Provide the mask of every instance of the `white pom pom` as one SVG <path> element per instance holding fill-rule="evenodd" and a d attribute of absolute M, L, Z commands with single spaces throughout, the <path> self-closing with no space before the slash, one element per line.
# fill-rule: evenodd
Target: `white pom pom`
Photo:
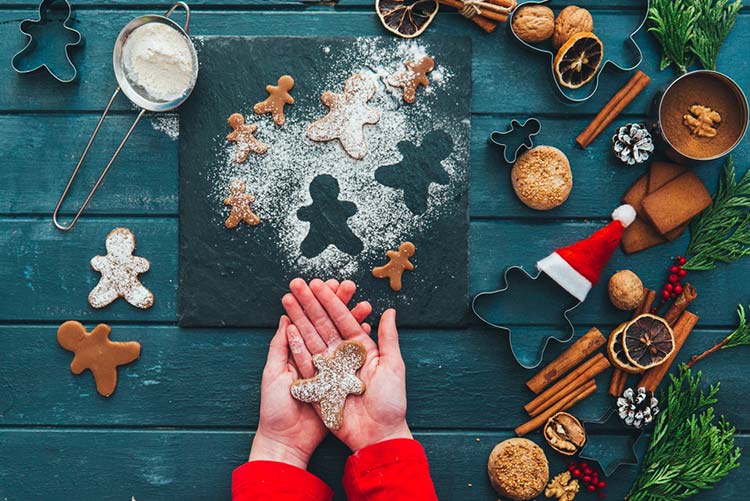
<path fill-rule="evenodd" d="M 616 208 L 612 213 L 612 219 L 615 220 L 620 221 L 622 225 L 626 228 L 635 220 L 636 216 L 636 211 L 632 206 L 628 204 L 624 204 Z"/>

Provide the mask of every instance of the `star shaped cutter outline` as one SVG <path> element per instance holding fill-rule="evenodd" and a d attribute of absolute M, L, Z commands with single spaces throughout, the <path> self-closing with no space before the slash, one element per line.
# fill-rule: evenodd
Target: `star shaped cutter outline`
<path fill-rule="evenodd" d="M 638 451 L 638 444 L 645 435 L 643 430 L 638 430 L 631 427 L 625 427 L 620 419 L 616 409 L 612 408 L 607 411 L 597 420 L 583 420 L 582 423 L 586 432 L 586 443 L 579 453 L 579 458 L 597 463 L 606 477 L 610 477 L 620 466 L 637 466 L 640 462 Z M 600 428 L 604 428 L 609 435 L 613 434 L 612 430 L 616 426 L 610 426 L 611 422 L 624 427 L 629 436 L 627 447 L 622 447 L 621 454 L 613 459 L 606 460 L 606 456 L 595 453 L 586 453 L 587 449 L 594 449 L 591 446 L 591 436 L 604 436 L 596 433 L 591 434 L 590 430 Z"/>

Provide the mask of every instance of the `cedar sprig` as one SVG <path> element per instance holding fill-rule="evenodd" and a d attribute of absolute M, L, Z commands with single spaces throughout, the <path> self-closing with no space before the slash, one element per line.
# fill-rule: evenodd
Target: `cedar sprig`
<path fill-rule="evenodd" d="M 662 54 L 660 68 L 662 70 L 673 64 L 678 72 L 686 73 L 696 57 L 705 69 L 715 69 L 719 51 L 724 41 L 734 26 L 738 15 L 742 7 L 742 0 L 652 0 L 648 13 L 649 30 L 657 39 L 662 47 Z"/>
<path fill-rule="evenodd" d="M 690 48 L 705 69 L 716 70 L 718 55 L 722 44 L 735 25 L 738 15 L 742 8 L 742 1 L 718 0 L 693 0 L 698 16 L 693 39 Z"/>
<path fill-rule="evenodd" d="M 730 155 L 725 163 L 722 175 L 710 206 L 691 222 L 691 238 L 686 254 L 688 258 L 683 268 L 687 270 L 713 270 L 719 262 L 731 263 L 750 253 L 750 168 L 737 182 L 733 159 Z"/>
<path fill-rule="evenodd" d="M 750 345 L 750 327 L 747 323 L 745 311 L 742 305 L 739 305 L 737 311 L 739 319 L 737 328 L 731 333 L 715 345 L 701 353 L 692 357 L 687 364 L 688 367 L 692 367 L 698 362 L 706 358 L 717 351 L 722 349 L 726 349 L 734 347 Z"/>
<path fill-rule="evenodd" d="M 657 416 L 652 436 L 643 465 L 636 480 L 625 499 L 629 501 L 650 501 L 681 500 L 711 488 L 731 471 L 739 466 L 740 449 L 734 445 L 735 428 L 722 417 L 717 420 L 712 406 L 717 403 L 718 384 L 712 385 L 706 394 L 700 387 L 701 373 L 697 372 L 694 377 L 687 365 L 681 364 L 678 377 L 671 375 L 671 384 L 660 400 L 663 404 L 662 411 Z"/>
<path fill-rule="evenodd" d="M 698 14 L 693 4 L 693 0 L 652 0 L 648 13 L 649 26 L 648 31 L 654 35 L 662 46 L 662 55 L 660 65 L 660 71 L 673 64 L 679 72 L 683 73 L 687 72 L 687 68 L 692 64 L 694 58 L 690 49 L 694 34 Z"/>

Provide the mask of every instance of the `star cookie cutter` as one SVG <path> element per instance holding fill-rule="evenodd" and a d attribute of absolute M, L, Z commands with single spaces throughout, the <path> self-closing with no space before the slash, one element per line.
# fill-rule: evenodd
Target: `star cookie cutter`
<path fill-rule="evenodd" d="M 534 148 L 534 137 L 538 135 L 541 131 L 541 124 L 539 120 L 532 117 L 522 123 L 516 119 L 512 119 L 508 129 L 504 131 L 493 131 L 490 135 L 490 141 L 503 149 L 503 156 L 506 163 L 511 164 L 515 163 L 519 153 L 523 150 L 528 150 Z M 511 139 L 522 130 L 525 134 L 525 138 L 513 151 L 511 144 Z M 525 130 L 528 126 L 532 129 L 528 132 Z"/>
<path fill-rule="evenodd" d="M 526 47 L 536 52 L 546 54 L 550 62 L 549 66 L 552 79 L 560 96 L 571 103 L 582 103 L 593 97 L 599 88 L 601 75 L 608 65 L 618 70 L 625 72 L 632 71 L 639 67 L 643 60 L 643 52 L 636 42 L 635 37 L 646 24 L 651 0 L 639 0 L 644 6 L 644 16 L 638 25 L 627 37 L 624 42 L 629 48 L 630 54 L 635 56 L 635 63 L 629 66 L 625 64 L 619 64 L 611 58 L 604 59 L 600 65 L 594 79 L 578 89 L 569 89 L 562 86 L 555 75 L 554 64 L 556 52 L 544 47 L 523 41 L 512 28 L 514 17 L 520 8 L 514 9 L 508 21 L 509 30 L 515 39 Z M 551 0 L 532 0 L 521 5 L 542 5 L 548 3 L 555 3 Z M 617 44 L 606 36 L 606 40 L 602 40 L 606 52 Z M 594 33 L 603 37 L 608 34 L 609 30 L 596 30 L 596 19 Z M 585 90 L 590 88 L 590 91 Z"/>
<path fill-rule="evenodd" d="M 579 458 L 595 462 L 599 465 L 605 475 L 609 478 L 621 465 L 636 466 L 640 463 L 639 443 L 644 434 L 642 430 L 625 427 L 626 434 L 617 433 L 618 428 L 622 428 L 623 424 L 616 409 L 610 409 L 597 420 L 582 421 L 586 432 L 587 439 L 584 447 L 579 454 Z M 591 432 L 601 428 L 601 432 Z M 617 437 L 617 444 L 612 438 Z"/>
<path fill-rule="evenodd" d="M 564 344 L 570 342 L 575 334 L 575 328 L 568 315 L 582 303 L 569 294 L 547 275 L 541 272 L 531 276 L 522 266 L 509 266 L 503 274 L 504 287 L 497 290 L 479 293 L 472 300 L 472 312 L 484 323 L 492 327 L 508 331 L 508 337 L 511 353 L 519 365 L 527 369 L 534 369 L 540 365 L 544 357 L 544 353 L 551 340 Z M 532 335 L 526 335 L 516 339 L 509 324 L 501 318 L 511 312 L 517 316 L 532 318 L 538 323 L 547 327 L 535 327 Z M 562 303 L 547 311 L 540 311 L 540 305 L 544 307 L 554 303 Z M 505 307 L 493 304 L 499 298 L 508 299 Z M 530 297 L 538 298 L 538 301 L 529 301 Z"/>
<path fill-rule="evenodd" d="M 75 80 L 78 75 L 77 69 L 70 56 L 71 48 L 79 46 L 83 43 L 83 38 L 80 32 L 68 26 L 72 16 L 72 8 L 69 0 L 41 0 L 37 10 L 38 19 L 24 19 L 19 26 L 19 31 L 28 38 L 27 42 L 23 49 L 16 53 L 11 60 L 11 65 L 14 71 L 19 74 L 31 73 L 43 68 L 54 78 L 61 83 L 69 83 Z M 62 75 L 55 70 L 49 62 L 48 56 L 44 53 L 40 63 L 30 68 L 21 68 L 19 59 L 35 49 L 46 51 L 50 50 L 49 46 L 41 48 L 37 46 L 37 42 L 34 36 L 29 30 L 30 26 L 37 25 L 46 26 L 50 21 L 50 14 L 59 13 L 64 10 L 65 19 L 60 23 L 63 30 L 57 34 L 58 39 L 63 32 L 71 34 L 71 40 L 58 40 L 65 43 L 62 49 L 71 72 L 70 78 Z"/>

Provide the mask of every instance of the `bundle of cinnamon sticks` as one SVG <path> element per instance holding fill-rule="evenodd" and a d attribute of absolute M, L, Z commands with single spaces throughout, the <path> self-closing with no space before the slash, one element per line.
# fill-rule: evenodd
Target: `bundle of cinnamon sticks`
<path fill-rule="evenodd" d="M 606 339 L 597 328 L 593 328 L 552 361 L 526 383 L 527 387 L 538 395 L 523 407 L 532 419 L 514 429 L 517 435 L 522 436 L 541 427 L 555 414 L 568 409 L 595 392 L 597 388 L 594 378 L 610 367 L 610 361 L 601 353 L 595 353 L 606 343 Z"/>
<path fill-rule="evenodd" d="M 658 366 L 648 370 L 643 373 L 637 387 L 644 387 L 649 391 L 654 392 L 666 375 L 680 350 L 697 323 L 699 316 L 687 311 L 687 307 L 697 298 L 697 290 L 691 284 L 686 283 L 681 294 L 675 300 L 663 317 L 673 330 L 675 347 L 674 352 L 666 361 Z M 628 373 L 621 369 L 615 367 L 611 378 L 609 392 L 615 398 L 622 396 L 627 384 Z M 646 290 L 646 294 L 640 307 L 634 311 L 633 318 L 650 311 L 656 298 L 656 292 L 652 290 Z"/>
<path fill-rule="evenodd" d="M 470 19 L 485 31 L 489 33 L 493 31 L 500 22 L 506 22 L 510 14 L 517 5 L 517 0 L 438 0 L 440 4 L 447 5 L 458 9 L 461 14 Z"/>

